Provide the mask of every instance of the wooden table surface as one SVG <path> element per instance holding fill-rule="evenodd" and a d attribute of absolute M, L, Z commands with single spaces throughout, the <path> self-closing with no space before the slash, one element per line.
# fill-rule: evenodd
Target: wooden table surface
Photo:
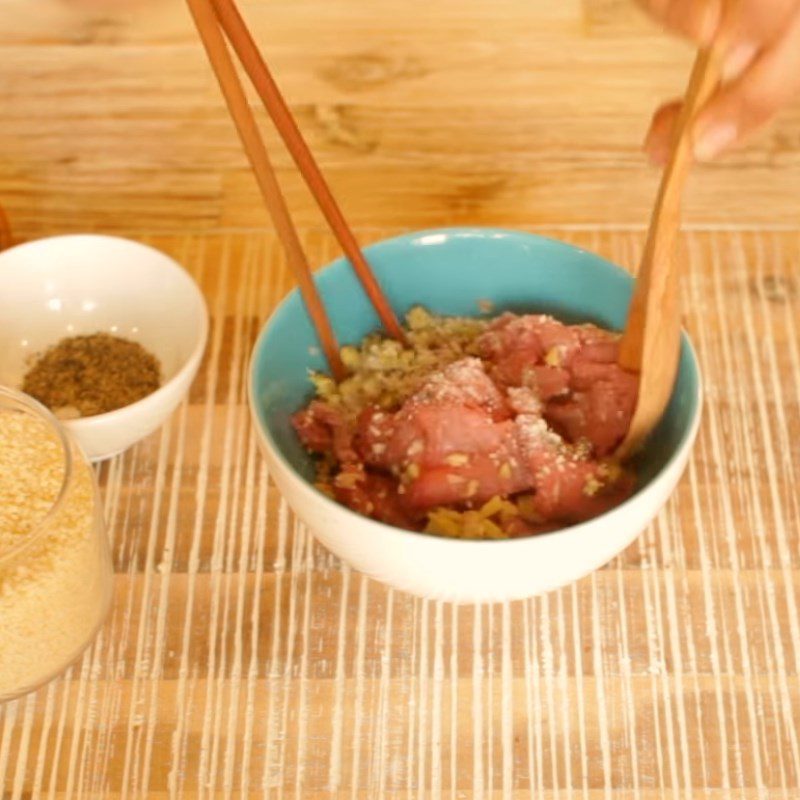
<path fill-rule="evenodd" d="M 178 258 L 203 286 L 214 319 L 208 353 L 190 396 L 160 432 L 99 468 L 116 569 L 116 601 L 109 622 L 79 665 L 38 693 L 0 708 L 0 797 L 73 797 L 612 798 L 797 798 L 800 794 L 800 498 L 800 109 L 794 108 L 749 148 L 695 172 L 688 196 L 683 303 L 707 384 L 704 423 L 685 479 L 655 524 L 612 563 L 576 584 L 529 602 L 474 608 L 416 600 L 353 573 L 313 542 L 274 489 L 252 436 L 244 395 L 246 357 L 260 324 L 292 284 L 209 71 L 180 0 L 0 0 L 0 196 L 20 240 L 67 231 L 113 231 L 151 243 Z M 493 224 L 537 230 L 590 248 L 634 268 L 657 179 L 638 148 L 654 103 L 681 91 L 692 52 L 655 29 L 625 0 L 251 0 L 241 3 L 344 207 L 365 242 L 407 229 L 454 224 Z M 313 262 L 320 265 L 338 252 L 283 154 L 274 155 Z"/>

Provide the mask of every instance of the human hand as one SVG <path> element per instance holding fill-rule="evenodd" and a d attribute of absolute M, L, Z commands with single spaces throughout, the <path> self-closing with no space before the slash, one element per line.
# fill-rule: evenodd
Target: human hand
<path fill-rule="evenodd" d="M 722 54 L 722 84 L 695 119 L 692 132 L 695 156 L 700 161 L 710 160 L 741 142 L 770 119 L 785 105 L 800 93 L 800 0 L 638 0 L 652 15 L 670 29 L 692 39 L 700 46 L 715 45 Z M 664 164 L 668 158 L 671 134 L 681 107 L 680 101 L 673 101 L 662 106 L 656 111 L 645 141 L 645 150 L 655 163 Z"/>

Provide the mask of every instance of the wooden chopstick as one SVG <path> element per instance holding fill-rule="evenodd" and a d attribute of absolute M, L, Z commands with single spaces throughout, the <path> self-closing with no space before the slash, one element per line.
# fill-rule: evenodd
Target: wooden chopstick
<path fill-rule="evenodd" d="M 405 341 L 405 336 L 396 316 L 381 289 L 357 241 L 303 137 L 248 28 L 233 0 L 211 0 L 220 22 L 232 46 L 316 201 L 344 252 L 351 263 L 367 295 L 388 333 L 397 340 Z"/>
<path fill-rule="evenodd" d="M 288 262 L 295 275 L 305 304 L 335 379 L 340 380 L 347 374 L 341 359 L 337 341 L 314 280 L 254 117 L 248 102 L 210 0 L 187 0 L 190 11 L 236 127 L 265 202 L 274 222 L 279 237 L 286 252 Z"/>

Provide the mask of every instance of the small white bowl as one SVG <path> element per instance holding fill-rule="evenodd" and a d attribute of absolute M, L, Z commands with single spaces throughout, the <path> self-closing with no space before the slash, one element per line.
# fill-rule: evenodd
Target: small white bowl
<path fill-rule="evenodd" d="M 116 237 L 83 234 L 52 237 L 23 244 L 0 253 L 0 384 L 19 389 L 32 358 L 64 337 L 104 332 L 136 341 L 157 357 L 161 363 L 163 384 L 154 393 L 116 411 L 64 422 L 91 460 L 102 460 L 123 451 L 158 428 L 186 395 L 199 367 L 208 336 L 208 311 L 201 291 L 189 274 L 174 260 L 149 246 Z"/>

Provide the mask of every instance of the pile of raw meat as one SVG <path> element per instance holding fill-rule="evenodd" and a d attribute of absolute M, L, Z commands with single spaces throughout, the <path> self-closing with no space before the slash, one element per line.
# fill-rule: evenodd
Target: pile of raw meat
<path fill-rule="evenodd" d="M 461 356 L 430 373 L 408 396 L 398 398 L 391 409 L 370 404 L 350 414 L 332 399 L 316 399 L 293 416 L 293 424 L 306 450 L 319 456 L 321 488 L 352 510 L 392 525 L 454 536 L 519 536 L 542 532 L 589 519 L 622 502 L 633 491 L 633 477 L 610 458 L 627 431 L 636 401 L 637 377 L 617 366 L 618 336 L 591 325 L 567 326 L 547 316 L 506 314 L 487 322 Z"/>

